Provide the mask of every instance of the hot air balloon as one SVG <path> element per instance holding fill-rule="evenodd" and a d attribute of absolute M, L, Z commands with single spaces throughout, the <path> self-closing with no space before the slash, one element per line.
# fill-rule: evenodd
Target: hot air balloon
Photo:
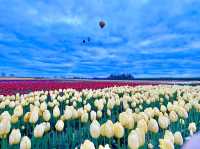
<path fill-rule="evenodd" d="M 105 27 L 106 23 L 104 21 L 100 21 L 99 24 L 99 25 L 101 28 L 101 29 Z"/>

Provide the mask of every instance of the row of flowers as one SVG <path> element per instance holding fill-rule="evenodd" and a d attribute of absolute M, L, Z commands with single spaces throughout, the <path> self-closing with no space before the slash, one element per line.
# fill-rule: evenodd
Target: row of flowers
<path fill-rule="evenodd" d="M 200 101 L 200 90 L 199 86 L 158 85 L 154 86 L 148 85 L 133 87 L 128 86 L 118 87 L 113 87 L 95 90 L 85 89 L 81 91 L 77 91 L 73 89 L 64 89 L 45 91 L 37 91 L 26 94 L 19 94 L 7 96 L 0 96 L 0 128 L 1 148 L 18 148 L 22 149 L 39 148 L 69 148 L 92 149 L 98 148 L 103 149 L 115 148 L 124 149 L 154 148 L 169 149 L 180 148 L 188 137 L 193 135 L 198 129 L 199 124 L 200 108 L 199 99 Z"/>
<path fill-rule="evenodd" d="M 60 89 L 68 88 L 72 88 L 78 90 L 87 89 L 85 88 L 91 89 L 95 89 L 107 87 L 118 86 L 122 86 L 126 85 L 133 86 L 148 84 L 150 84 L 146 82 L 142 82 L 138 83 L 137 82 L 113 81 L 94 81 L 80 80 L 74 81 L 66 80 L 5 80 L 7 81 L 0 80 L 0 94 L 6 95 L 10 95 L 18 93 L 23 94 L 28 93 L 33 91 L 42 90 L 52 90 L 62 88 Z"/>

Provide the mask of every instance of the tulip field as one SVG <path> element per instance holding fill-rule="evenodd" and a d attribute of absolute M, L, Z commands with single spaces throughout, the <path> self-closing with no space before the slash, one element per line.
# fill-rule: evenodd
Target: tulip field
<path fill-rule="evenodd" d="M 8 92 L 1 86 L 0 105 L 0 149 L 82 149 L 173 149 L 180 149 L 188 139 L 199 130 L 200 114 L 200 86 L 178 85 L 158 85 L 126 84 L 115 84 L 115 86 L 110 84 L 98 85 L 91 85 L 81 88 L 61 86 L 57 88 L 53 85 L 42 89 L 33 84 L 30 87 L 36 86 L 31 90 L 28 85 L 23 93 L 24 86 L 19 90 L 12 89 L 12 94 Z"/>

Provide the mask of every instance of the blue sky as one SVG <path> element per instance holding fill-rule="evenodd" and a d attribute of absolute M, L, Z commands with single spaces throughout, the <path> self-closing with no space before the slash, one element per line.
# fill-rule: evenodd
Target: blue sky
<path fill-rule="evenodd" d="M 46 76 L 50 77 L 55 76 L 106 76 L 112 73 L 131 73 L 137 77 L 165 77 L 169 76 L 176 77 L 198 77 L 200 73 L 200 0 L 99 0 L 0 0 L 0 73 L 13 74 L 17 76 Z M 105 20 L 106 24 L 105 28 L 100 29 L 97 23 L 101 20 Z M 82 43 L 82 41 L 88 37 L 92 38 L 90 42 Z"/>

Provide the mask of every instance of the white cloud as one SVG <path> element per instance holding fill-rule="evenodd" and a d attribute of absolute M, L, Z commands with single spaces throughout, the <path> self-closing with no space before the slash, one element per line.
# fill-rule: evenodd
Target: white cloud
<path fill-rule="evenodd" d="M 161 35 L 153 37 L 148 38 L 140 42 L 135 46 L 137 46 L 142 48 L 143 47 L 148 47 L 150 45 L 161 42 L 170 42 L 175 39 L 178 39 L 184 36 L 180 34 L 164 34 L 162 35 Z"/>

